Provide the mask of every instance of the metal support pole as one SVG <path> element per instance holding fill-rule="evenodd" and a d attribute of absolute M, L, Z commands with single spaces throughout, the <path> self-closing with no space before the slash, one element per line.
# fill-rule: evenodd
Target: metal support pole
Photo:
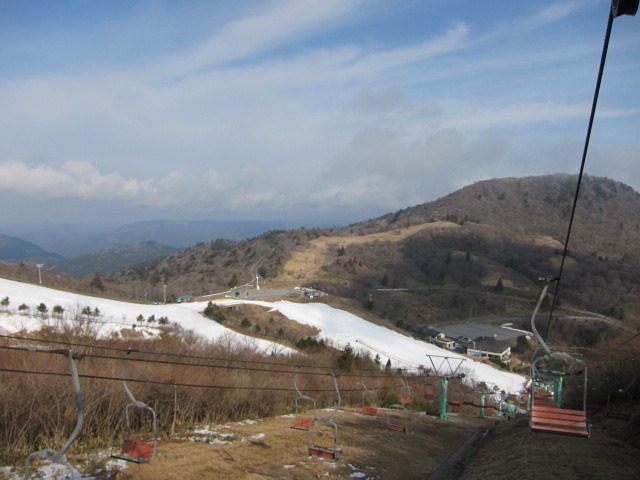
<path fill-rule="evenodd" d="M 440 420 L 448 420 L 447 411 L 447 402 L 448 380 L 443 377 L 441 381 L 440 407 Z"/>
<path fill-rule="evenodd" d="M 554 401 L 556 408 L 561 408 L 562 404 L 562 395 L 563 377 L 559 376 L 555 376 L 554 393 Z"/>

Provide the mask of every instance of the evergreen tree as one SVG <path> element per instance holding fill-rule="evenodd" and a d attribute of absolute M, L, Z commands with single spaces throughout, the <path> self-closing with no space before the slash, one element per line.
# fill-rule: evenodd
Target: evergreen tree
<path fill-rule="evenodd" d="M 90 284 L 90 287 L 95 290 L 98 290 L 103 291 L 104 289 L 104 285 L 102 280 L 99 274 L 95 273 L 93 278 Z"/>
<path fill-rule="evenodd" d="M 355 365 L 357 358 L 355 354 L 353 349 L 348 342 L 342 353 L 338 358 L 337 362 L 338 366 L 341 370 L 347 370 L 351 369 Z"/>
<path fill-rule="evenodd" d="M 37 311 L 42 315 L 44 315 L 48 312 L 48 308 L 47 307 L 44 303 L 40 303 L 37 307 Z"/>
<path fill-rule="evenodd" d="M 212 319 L 214 314 L 215 308 L 212 302 L 210 301 L 209 301 L 203 313 L 208 318 Z"/>

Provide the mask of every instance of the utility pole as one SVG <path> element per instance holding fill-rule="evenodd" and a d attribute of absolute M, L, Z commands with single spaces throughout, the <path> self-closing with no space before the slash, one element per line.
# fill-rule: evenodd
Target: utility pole
<path fill-rule="evenodd" d="M 38 272 L 39 284 L 42 284 L 41 271 L 42 267 L 44 267 L 44 264 L 37 264 Z"/>

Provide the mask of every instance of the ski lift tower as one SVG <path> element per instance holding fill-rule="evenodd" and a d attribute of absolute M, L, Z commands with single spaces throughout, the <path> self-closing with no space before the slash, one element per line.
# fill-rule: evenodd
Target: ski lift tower
<path fill-rule="evenodd" d="M 427 355 L 430 361 L 436 376 L 441 379 L 441 391 L 439 401 L 439 418 L 442 420 L 447 420 L 447 405 L 448 383 L 450 379 L 461 379 L 465 377 L 465 373 L 458 373 L 461 365 L 466 359 L 458 357 L 453 357 L 433 355 Z"/>
<path fill-rule="evenodd" d="M 41 270 L 44 266 L 44 264 L 36 264 L 36 266 L 38 269 L 38 274 L 39 284 L 42 284 L 41 271 Z"/>

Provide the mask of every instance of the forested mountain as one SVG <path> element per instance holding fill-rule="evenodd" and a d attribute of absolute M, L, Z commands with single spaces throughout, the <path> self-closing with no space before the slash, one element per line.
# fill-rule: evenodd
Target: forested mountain
<path fill-rule="evenodd" d="M 409 329 L 472 317 L 530 312 L 540 287 L 538 278 L 558 274 L 567 232 L 577 177 L 568 175 L 550 175 L 538 177 L 501 179 L 478 182 L 437 200 L 342 228 L 271 231 L 252 239 L 240 241 L 217 240 L 201 243 L 140 267 L 118 270 L 107 278 L 138 299 L 143 291 L 159 297 L 162 285 L 166 284 L 171 297 L 186 294 L 198 295 L 227 290 L 233 285 L 251 281 L 258 272 L 264 279 L 264 287 L 301 285 L 319 288 L 335 296 L 350 299 L 363 309 Z M 640 309 L 639 291 L 640 283 L 640 195 L 628 186 L 606 178 L 584 177 L 559 293 L 561 305 L 574 310 L 585 310 L 627 322 L 638 321 Z"/>
<path fill-rule="evenodd" d="M 436 201 L 401 210 L 370 221 L 354 225 L 352 229 L 361 234 L 381 231 L 408 225 L 443 220 L 463 225 L 467 222 L 491 226 L 507 230 L 517 236 L 548 236 L 564 244 L 575 193 L 577 177 L 572 175 L 549 175 L 537 177 L 497 179 L 474 183 Z M 571 237 L 571 247 L 584 253 L 608 256 L 628 255 L 640 260 L 640 248 L 636 248 L 640 235 L 640 194 L 627 185 L 605 178 L 585 176 L 582 181 Z"/>
<path fill-rule="evenodd" d="M 104 274 L 111 272 L 119 268 L 126 267 L 130 267 L 147 263 L 157 258 L 169 255 L 178 249 L 154 242 L 143 242 L 135 244 L 121 247 L 102 250 L 89 254 L 84 255 L 68 260 L 56 262 L 50 262 L 47 269 L 52 272 L 58 273 L 62 272 L 77 276 L 85 276 L 93 273 Z"/>

